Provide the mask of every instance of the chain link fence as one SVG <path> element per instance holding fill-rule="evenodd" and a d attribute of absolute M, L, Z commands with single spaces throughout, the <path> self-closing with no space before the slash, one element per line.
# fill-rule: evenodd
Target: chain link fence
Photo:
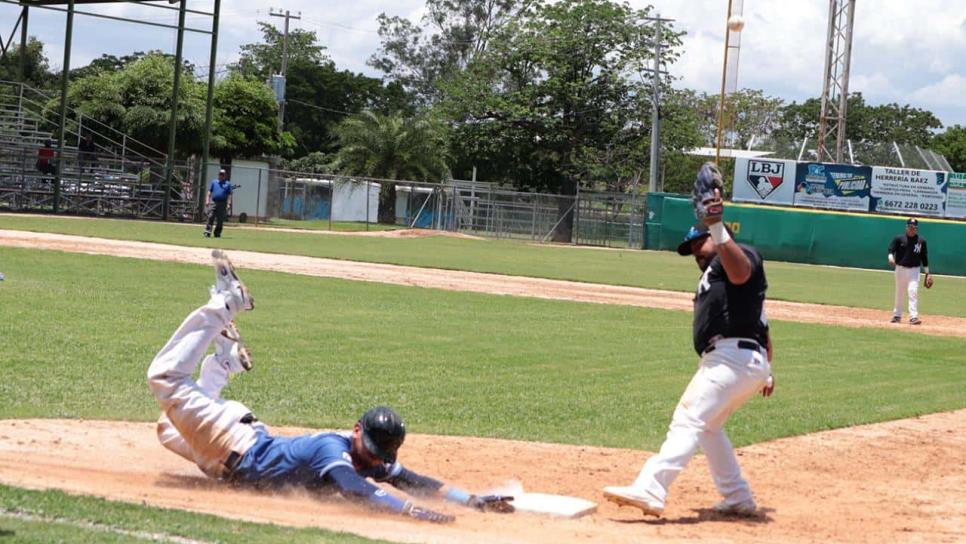
<path fill-rule="evenodd" d="M 310 228 L 364 230 L 394 228 L 417 228 L 461 232 L 484 237 L 614 247 L 642 248 L 645 207 L 645 196 L 610 193 L 585 192 L 572 196 L 513 191 L 488 183 L 454 180 L 443 183 L 432 183 L 304 173 L 276 169 L 231 166 L 230 178 L 237 187 L 233 197 L 233 215 L 246 222 L 271 223 Z M 209 165 L 208 172 L 217 172 L 218 165 Z"/>

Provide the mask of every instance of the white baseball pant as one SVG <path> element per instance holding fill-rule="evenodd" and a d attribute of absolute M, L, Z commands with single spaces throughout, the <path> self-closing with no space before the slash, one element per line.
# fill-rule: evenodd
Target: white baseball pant
<path fill-rule="evenodd" d="M 699 447 L 704 451 L 715 484 L 727 503 L 736 504 L 753 498 L 748 484 L 742 476 L 732 445 L 723 430 L 724 424 L 732 414 L 763 388 L 770 373 L 770 367 L 764 350 L 740 349 L 737 343 L 749 339 L 727 338 L 716 342 L 714 350 L 702 356 L 697 370 L 675 409 L 666 439 L 658 453 L 648 459 L 634 484 L 635 488 L 646 492 L 663 505 L 666 501 L 670 486 L 679 474 L 687 465 Z"/>
<path fill-rule="evenodd" d="M 192 379 L 192 375 L 213 340 L 227 325 L 232 317 L 221 294 L 214 294 L 208 303 L 189 314 L 151 363 L 147 375 L 149 385 L 164 413 L 158 424 L 159 440 L 167 447 L 187 459 L 194 461 L 205 474 L 215 478 L 221 478 L 225 471 L 224 463 L 233 452 L 242 456 L 256 441 L 256 427 L 241 422 L 242 418 L 252 411 L 237 401 L 226 401 L 218 397 L 227 380 L 227 371 L 214 361 L 202 368 L 201 385 Z"/>
<path fill-rule="evenodd" d="M 895 265 L 895 280 L 896 284 L 895 293 L 895 302 L 893 316 L 901 318 L 906 306 L 906 298 L 908 295 L 908 306 L 910 318 L 918 318 L 918 292 L 920 269 L 919 267 L 907 267 Z"/>

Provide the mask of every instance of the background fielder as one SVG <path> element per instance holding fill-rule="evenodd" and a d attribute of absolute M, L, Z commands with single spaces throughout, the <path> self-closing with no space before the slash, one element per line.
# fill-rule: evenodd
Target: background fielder
<path fill-rule="evenodd" d="M 251 359 L 232 320 L 237 312 L 254 309 L 253 299 L 222 252 L 215 249 L 216 283 L 208 303 L 189 314 L 151 364 L 147 374 L 149 385 L 164 412 L 158 423 L 158 437 L 164 446 L 196 464 L 210 477 L 265 488 L 297 485 L 320 494 L 338 492 L 348 499 L 365 503 L 372 507 L 432 522 L 451 522 L 455 517 L 417 506 L 387 493 L 365 478 L 387 483 L 412 495 L 434 496 L 484 511 L 512 512 L 511 497 L 474 495 L 404 468 L 395 458 L 405 438 L 405 426 L 400 416 L 389 408 L 378 407 L 365 412 L 350 433 L 320 433 L 295 437 L 274 436 L 242 403 L 221 399 L 220 394 L 230 375 L 250 369 Z M 198 382 L 191 377 L 212 342 L 216 343 L 215 354 L 204 359 Z"/>
<path fill-rule="evenodd" d="M 699 367 L 682 396 L 674 412 L 667 436 L 658 453 L 649 458 L 632 486 L 603 488 L 605 498 L 618 504 L 636 507 L 648 515 L 660 516 L 663 511 L 671 485 L 700 447 L 704 451 L 716 486 L 724 499 L 713 508 L 721 514 L 752 515 L 758 510 L 749 486 L 742 476 L 732 446 L 722 427 L 728 418 L 758 391 L 770 397 L 774 386 L 770 364 L 772 351 L 768 325 L 764 312 L 764 300 L 767 287 L 762 258 L 753 247 L 736 244 L 722 222 L 721 176 L 714 163 L 706 163 L 698 174 L 693 195 L 696 216 L 701 222 L 690 230 L 677 251 L 682 255 L 693 255 L 703 274 L 699 282 L 694 302 L 693 345 L 700 357 Z"/>
<path fill-rule="evenodd" d="M 925 271 L 925 284 L 927 288 L 931 287 L 933 280 L 929 273 L 927 244 L 925 239 L 918 235 L 918 220 L 914 218 L 909 218 L 906 223 L 906 230 L 904 234 L 895 237 L 890 243 L 888 250 L 888 263 L 895 268 L 895 300 L 892 323 L 900 323 L 906 304 L 907 296 L 910 320 L 910 324 L 917 325 L 921 324 L 918 314 L 918 291 L 920 267 Z"/>

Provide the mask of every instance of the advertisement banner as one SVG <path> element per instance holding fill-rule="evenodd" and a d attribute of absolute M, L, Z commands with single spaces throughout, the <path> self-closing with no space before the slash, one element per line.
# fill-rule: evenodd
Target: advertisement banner
<path fill-rule="evenodd" d="M 853 211 L 870 211 L 870 199 L 872 169 L 870 167 L 817 163 L 798 163 L 796 170 L 796 179 L 794 201 L 794 206 Z"/>
<path fill-rule="evenodd" d="M 947 192 L 946 217 L 953 218 L 966 218 L 966 173 L 949 173 L 948 177 Z"/>
<path fill-rule="evenodd" d="M 942 172 L 891 167 L 872 167 L 872 210 L 881 213 L 943 217 L 945 212 L 947 185 L 946 173 Z"/>
<path fill-rule="evenodd" d="M 738 158 L 735 162 L 735 172 L 733 190 L 733 200 L 737 202 L 766 203 L 771 204 L 792 205 L 795 191 L 796 162 L 791 160 L 774 160 L 751 158 Z"/>

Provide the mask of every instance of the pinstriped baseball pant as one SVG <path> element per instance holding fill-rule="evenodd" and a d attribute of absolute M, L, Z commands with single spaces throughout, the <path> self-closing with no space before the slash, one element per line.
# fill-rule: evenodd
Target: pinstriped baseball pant
<path fill-rule="evenodd" d="M 723 429 L 727 419 L 754 395 L 762 390 L 770 373 L 770 366 L 763 351 L 742 349 L 737 346 L 738 341 L 745 339 L 727 338 L 717 342 L 713 351 L 702 356 L 698 369 L 681 398 L 674 412 L 666 439 L 658 453 L 648 459 L 634 484 L 635 488 L 645 491 L 663 504 L 667 499 L 669 489 L 675 479 L 687 465 L 699 447 L 704 451 L 716 487 L 729 504 L 735 504 L 752 499 L 750 487 L 742 475 L 731 443 Z"/>
<path fill-rule="evenodd" d="M 220 399 L 217 394 L 227 381 L 227 371 L 221 376 L 216 364 L 207 365 L 202 373 L 201 384 L 194 381 L 192 375 L 213 340 L 226 327 L 232 317 L 221 294 L 215 294 L 208 303 L 189 314 L 151 363 L 147 374 L 148 382 L 167 419 L 158 422 L 159 439 L 170 449 L 195 463 L 209 476 L 219 478 L 224 474 L 224 463 L 232 452 L 244 454 L 256 441 L 256 429 L 240 420 L 251 411 L 241 403 Z"/>

